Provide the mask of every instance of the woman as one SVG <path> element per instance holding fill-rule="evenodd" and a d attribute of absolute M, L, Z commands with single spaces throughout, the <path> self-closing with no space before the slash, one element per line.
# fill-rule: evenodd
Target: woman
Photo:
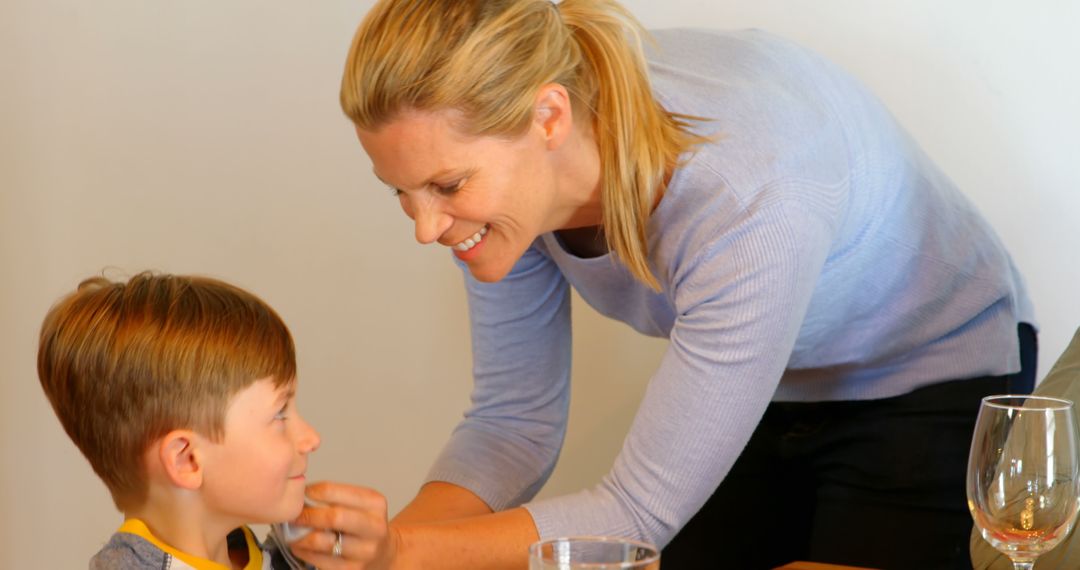
<path fill-rule="evenodd" d="M 387 527 L 384 504 L 374 491 L 340 485 L 315 486 L 310 494 L 336 506 L 305 511 L 305 523 L 342 530 L 339 561 L 327 556 L 334 543 L 331 533 L 316 533 L 296 544 L 297 552 L 323 568 L 522 568 L 530 541 L 568 534 L 620 535 L 658 543 L 667 569 L 705 567 L 722 551 L 728 568 L 769 568 L 797 558 L 898 569 L 964 566 L 971 523 L 964 504 L 964 465 L 978 401 L 984 394 L 1019 390 L 1032 376 L 1033 316 L 1021 279 L 991 229 L 870 93 L 821 57 L 762 32 L 663 31 L 643 56 L 638 25 L 614 0 L 382 0 L 364 18 L 349 54 L 340 99 L 379 178 L 391 186 L 421 243 L 449 246 L 464 271 L 470 306 L 475 374 L 473 403 L 415 498 Z M 554 467 L 566 426 L 570 362 L 570 286 L 601 313 L 671 341 L 611 471 L 596 487 L 568 496 L 529 503 Z"/>

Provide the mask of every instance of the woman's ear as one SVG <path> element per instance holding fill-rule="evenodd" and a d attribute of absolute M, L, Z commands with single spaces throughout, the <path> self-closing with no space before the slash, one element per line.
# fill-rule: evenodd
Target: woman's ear
<path fill-rule="evenodd" d="M 189 430 L 173 430 L 164 436 L 157 444 L 158 457 L 162 469 L 172 484 L 180 488 L 191 490 L 195 490 L 201 487 L 204 473 L 203 457 L 202 451 L 199 447 L 203 440 L 195 433 Z"/>
<path fill-rule="evenodd" d="M 565 87 L 556 83 L 550 83 L 542 86 L 537 93 L 534 104 L 533 114 L 534 126 L 538 127 L 543 133 L 548 149 L 553 150 L 559 147 L 563 143 L 573 130 L 574 123 L 571 100 Z"/>

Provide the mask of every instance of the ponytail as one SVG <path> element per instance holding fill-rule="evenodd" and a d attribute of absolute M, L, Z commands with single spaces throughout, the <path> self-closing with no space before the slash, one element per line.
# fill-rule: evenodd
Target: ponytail
<path fill-rule="evenodd" d="M 709 139 L 689 131 L 689 121 L 696 118 L 668 112 L 657 102 L 652 93 L 642 46 L 642 38 L 647 33 L 630 13 L 614 0 L 564 0 L 558 7 L 563 20 L 573 33 L 573 38 L 583 56 L 583 65 L 577 70 L 578 83 L 584 90 L 580 95 L 592 102 L 595 136 L 598 143 L 601 166 L 601 193 L 605 239 L 610 250 L 614 252 L 635 277 L 656 291 L 660 286 L 648 262 L 647 223 L 659 193 L 663 191 L 665 175 L 675 169 L 680 154 Z"/>

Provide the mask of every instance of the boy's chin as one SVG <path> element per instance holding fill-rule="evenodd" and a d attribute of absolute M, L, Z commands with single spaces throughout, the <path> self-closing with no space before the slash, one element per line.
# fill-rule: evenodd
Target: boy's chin
<path fill-rule="evenodd" d="M 277 522 L 289 522 L 295 520 L 301 513 L 305 505 L 304 497 L 302 496 L 295 500 L 287 511 L 287 518 L 281 521 L 274 521 Z"/>
<path fill-rule="evenodd" d="M 275 524 L 288 522 L 292 522 L 298 518 L 306 504 L 304 496 L 302 494 L 298 497 L 284 497 L 272 511 L 263 513 L 263 519 L 267 520 L 253 521 L 259 524 Z"/>

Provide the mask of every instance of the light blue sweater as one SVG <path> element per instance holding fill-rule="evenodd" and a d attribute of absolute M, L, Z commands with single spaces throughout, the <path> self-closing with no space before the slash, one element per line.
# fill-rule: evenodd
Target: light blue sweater
<path fill-rule="evenodd" d="M 720 137 L 694 154 L 676 173 L 648 225 L 650 261 L 663 290 L 657 294 L 635 280 L 610 255 L 586 260 L 567 253 L 554 234 L 542 235 L 501 283 L 485 284 L 466 276 L 470 307 L 475 383 L 472 405 L 429 474 L 429 480 L 449 481 L 472 490 L 498 511 L 532 499 L 554 467 L 566 428 L 571 357 L 570 286 L 598 311 L 645 334 L 671 340 L 611 471 L 597 486 L 575 494 L 526 504 L 543 538 L 572 534 L 622 535 L 665 545 L 705 502 L 735 462 L 770 401 L 814 401 L 885 398 L 941 381 L 1019 371 L 1017 324 L 1034 320 L 1021 278 L 999 240 L 973 207 L 907 136 L 884 107 L 853 79 L 815 54 L 761 32 L 715 33 L 680 29 L 655 33 L 660 47 L 649 56 L 654 92 L 668 110 L 715 119 L 699 129 Z"/>

